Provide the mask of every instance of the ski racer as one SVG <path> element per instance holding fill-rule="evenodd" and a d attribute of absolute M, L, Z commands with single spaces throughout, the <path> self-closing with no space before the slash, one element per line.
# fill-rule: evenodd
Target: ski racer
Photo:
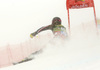
<path fill-rule="evenodd" d="M 54 38 L 58 38 L 65 39 L 68 37 L 66 30 L 66 28 L 62 25 L 61 24 L 61 19 L 58 17 L 54 17 L 52 21 L 52 24 L 50 25 L 39 28 L 38 30 L 30 34 L 31 39 L 32 38 L 38 34 L 39 33 L 46 30 L 51 30 L 53 32 L 54 36 Z M 31 54 L 27 57 L 21 61 L 19 62 L 13 63 L 14 65 L 28 61 L 32 60 L 33 58 L 34 60 L 34 56 L 32 55 L 39 53 L 41 50 L 38 52 L 38 51 L 34 53 Z"/>
<path fill-rule="evenodd" d="M 51 30 L 53 32 L 54 36 L 54 37 L 58 37 L 64 39 L 68 37 L 68 35 L 66 31 L 66 28 L 62 25 L 61 24 L 61 19 L 58 17 L 54 17 L 52 21 L 52 24 L 50 25 L 45 26 L 40 28 L 36 31 L 30 34 L 31 39 L 32 38 L 38 34 L 39 33 L 46 30 Z"/>

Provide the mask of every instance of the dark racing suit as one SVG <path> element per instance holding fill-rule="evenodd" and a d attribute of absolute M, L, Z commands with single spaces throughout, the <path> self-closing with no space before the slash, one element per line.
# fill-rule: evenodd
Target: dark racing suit
<path fill-rule="evenodd" d="M 41 31 L 50 30 L 52 31 L 55 37 L 66 38 L 67 36 L 66 28 L 62 25 L 58 25 L 52 26 L 54 25 L 50 25 L 42 27 L 33 33 L 30 34 L 33 36 L 34 36 L 41 32 Z"/>

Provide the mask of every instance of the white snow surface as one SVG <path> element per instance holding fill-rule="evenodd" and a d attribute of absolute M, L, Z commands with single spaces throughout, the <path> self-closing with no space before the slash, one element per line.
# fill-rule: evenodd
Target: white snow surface
<path fill-rule="evenodd" d="M 85 38 L 85 35 L 83 38 L 81 35 L 78 39 L 77 37 L 69 40 L 65 42 L 63 42 L 59 40 L 57 40 L 56 44 L 54 44 L 48 43 L 45 48 L 44 48 L 42 53 L 39 54 L 34 56 L 35 58 L 34 60 L 30 61 L 20 64 L 14 66 L 4 67 L 6 68 L 1 68 L 1 70 L 30 70 L 28 69 L 33 70 L 33 69 L 38 70 L 67 70 L 65 69 L 70 70 L 96 70 L 94 69 L 99 70 L 100 68 L 100 46 L 99 48 L 100 42 L 99 44 L 100 40 L 100 37 L 96 37 L 94 34 L 94 36 L 92 35 L 90 36 L 89 34 L 89 36 Z"/>
<path fill-rule="evenodd" d="M 67 40 L 65 42 L 61 40 L 55 40 L 54 43 L 47 43 L 45 48 L 44 48 L 42 53 L 39 54 L 34 56 L 35 58 L 34 60 L 20 64 L 14 66 L 10 66 L 2 68 L 0 70 L 34 70 L 32 69 L 39 70 L 100 70 L 100 39 L 99 30 L 97 31 L 94 24 L 94 17 L 93 13 L 92 8 L 88 8 L 86 9 L 82 9 L 77 11 L 76 9 L 72 10 L 70 10 L 71 20 L 71 37 Z M 33 32 L 39 28 L 39 27 L 51 24 L 52 18 L 56 16 L 57 16 L 61 17 L 62 21 L 62 24 L 67 27 L 68 25 L 67 13 L 66 6 L 66 0 L 12 0 L 4 0 L 0 1 L 0 7 L 1 11 L 0 16 L 1 21 L 0 22 L 0 47 L 1 47 L 8 44 L 13 44 L 20 43 L 22 42 L 30 39 L 29 36 L 30 33 Z M 98 0 L 94 0 L 95 4 L 97 16 L 97 18 L 100 18 L 100 13 L 99 15 L 100 10 L 99 9 L 99 5 L 100 1 Z M 45 33 L 47 32 L 42 32 Z M 42 34 L 41 32 L 40 34 Z M 45 40 L 45 37 L 44 38 Z"/>

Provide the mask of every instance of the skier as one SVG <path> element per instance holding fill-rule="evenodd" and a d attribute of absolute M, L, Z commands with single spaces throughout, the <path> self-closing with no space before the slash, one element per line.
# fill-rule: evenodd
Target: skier
<path fill-rule="evenodd" d="M 54 37 L 58 37 L 62 39 L 64 39 L 68 37 L 68 35 L 66 31 L 66 28 L 62 25 L 61 24 L 61 19 L 58 17 L 54 17 L 52 21 L 52 24 L 50 25 L 39 28 L 38 30 L 30 34 L 31 39 L 32 38 L 38 34 L 39 33 L 46 30 L 51 30 L 53 32 L 54 36 Z"/>
<path fill-rule="evenodd" d="M 31 39 L 32 38 L 38 34 L 39 33 L 46 30 L 52 30 L 53 34 L 54 34 L 54 38 L 58 38 L 65 39 L 68 37 L 66 30 L 66 28 L 62 25 L 61 24 L 61 19 L 58 17 L 54 17 L 52 21 L 52 24 L 50 25 L 39 28 L 38 30 L 30 34 Z M 28 61 L 32 60 L 33 58 L 34 60 L 34 56 L 33 55 L 37 54 L 43 51 L 40 50 L 38 53 L 38 51 L 29 55 L 29 57 L 27 57 L 21 61 L 16 63 L 13 63 L 14 65 Z"/>

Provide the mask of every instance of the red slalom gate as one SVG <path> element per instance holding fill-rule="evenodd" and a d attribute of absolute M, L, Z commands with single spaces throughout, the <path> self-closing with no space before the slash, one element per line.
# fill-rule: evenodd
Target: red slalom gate
<path fill-rule="evenodd" d="M 69 9 L 77 9 L 84 8 L 93 7 L 95 20 L 96 27 L 97 27 L 96 14 L 95 10 L 94 1 L 92 0 L 67 0 L 66 3 L 66 5 L 68 13 L 68 28 L 70 33 L 70 20 Z"/>

